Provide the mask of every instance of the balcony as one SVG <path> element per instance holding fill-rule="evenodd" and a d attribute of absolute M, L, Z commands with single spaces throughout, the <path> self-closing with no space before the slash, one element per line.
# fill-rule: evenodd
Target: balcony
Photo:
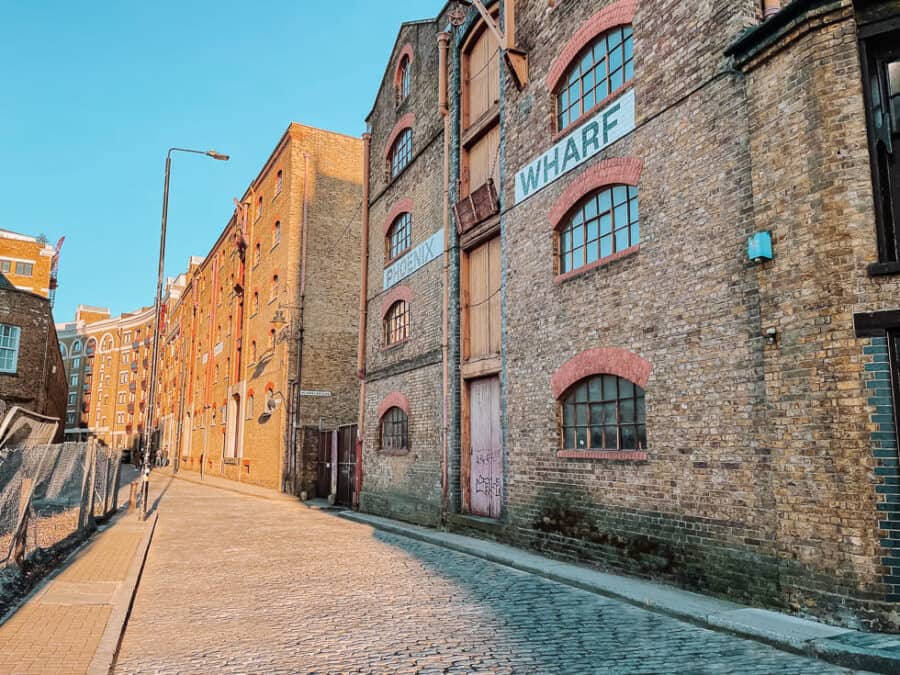
<path fill-rule="evenodd" d="M 135 407 L 133 403 L 128 403 L 126 407 L 127 411 L 129 414 L 133 414 L 134 412 Z"/>
<path fill-rule="evenodd" d="M 133 372 L 137 372 L 138 368 L 138 363 L 137 361 L 133 361 L 130 365 L 131 369 Z"/>
<path fill-rule="evenodd" d="M 138 350 L 140 346 L 140 342 L 138 341 L 134 341 L 132 344 L 132 349 L 134 350 Z"/>
<path fill-rule="evenodd" d="M 131 392 L 135 392 L 136 390 L 136 382 L 131 382 L 129 385 L 129 391 Z"/>

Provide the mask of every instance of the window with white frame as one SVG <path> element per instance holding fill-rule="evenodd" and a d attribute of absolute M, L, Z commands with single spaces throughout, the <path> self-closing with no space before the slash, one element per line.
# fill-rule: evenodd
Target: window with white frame
<path fill-rule="evenodd" d="M 79 381 L 79 377 L 78 374 L 73 374 L 72 373 L 70 382 L 73 387 L 77 386 Z"/>
<path fill-rule="evenodd" d="M 15 274 L 23 276 L 33 276 L 33 264 L 24 262 L 16 262 Z"/>
<path fill-rule="evenodd" d="M 17 369 L 17 362 L 19 349 L 20 333 L 20 327 L 7 324 L 0 324 L 0 372 L 11 373 L 15 373 Z"/>
<path fill-rule="evenodd" d="M 70 406 L 74 406 L 77 402 L 77 394 L 78 393 L 74 392 L 68 394 L 68 405 Z"/>

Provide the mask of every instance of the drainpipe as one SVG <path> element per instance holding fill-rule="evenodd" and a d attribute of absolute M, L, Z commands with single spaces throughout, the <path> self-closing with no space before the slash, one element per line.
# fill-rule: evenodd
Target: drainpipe
<path fill-rule="evenodd" d="M 781 7 L 781 0 L 763 0 L 763 16 L 764 20 L 776 14 L 780 11 Z"/>
<path fill-rule="evenodd" d="M 293 384 L 293 392 L 289 392 L 293 409 L 288 417 L 291 421 L 291 427 L 289 433 L 290 440 L 291 494 L 297 494 L 297 454 L 296 447 L 297 431 L 301 424 L 300 411 L 300 392 L 302 388 L 302 366 L 304 339 L 305 289 L 307 260 L 309 184 L 309 165 L 310 155 L 307 151 L 303 153 L 304 163 L 303 204 L 301 220 L 301 256 L 299 298 L 297 375 Z"/>
<path fill-rule="evenodd" d="M 359 329 L 357 375 L 360 381 L 358 423 L 356 444 L 354 506 L 358 508 L 362 486 L 362 472 L 363 468 L 362 457 L 365 416 L 366 384 L 365 375 L 367 320 L 367 284 L 369 249 L 369 205 L 370 189 L 369 170 L 371 134 L 367 131 L 363 136 L 364 145 L 363 164 L 363 201 L 361 247 L 360 292 Z"/>
<path fill-rule="evenodd" d="M 443 267 L 442 320 L 442 339 L 441 343 L 442 361 L 442 451 L 441 464 L 442 512 L 445 516 L 449 509 L 449 407 L 450 403 L 449 388 L 449 270 L 450 260 L 449 256 L 450 246 L 449 188 L 450 174 L 450 117 L 448 105 L 447 74 L 450 33 L 442 32 L 438 34 L 439 58 L 439 107 L 443 120 L 443 202 L 442 207 L 444 238 Z"/>

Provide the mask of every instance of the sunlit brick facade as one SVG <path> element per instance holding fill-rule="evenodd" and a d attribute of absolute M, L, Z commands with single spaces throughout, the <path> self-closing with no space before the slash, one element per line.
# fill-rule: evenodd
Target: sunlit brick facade
<path fill-rule="evenodd" d="M 182 470 L 195 471 L 291 492 L 327 497 L 331 490 L 317 485 L 319 433 L 355 424 L 359 390 L 354 367 L 358 329 L 357 310 L 362 184 L 362 140 L 291 123 L 261 171 L 242 196 L 233 216 L 206 257 L 190 264 L 183 290 L 167 302 L 159 381 L 161 451 Z"/>
<path fill-rule="evenodd" d="M 852 626 L 896 630 L 900 583 L 897 445 L 900 235 L 900 126 L 897 3 L 808 0 L 763 4 L 754 0 L 683 3 L 666 0 L 503 1 L 476 6 L 451 1 L 436 20 L 403 24 L 369 119 L 370 128 L 367 328 L 365 350 L 362 509 L 504 540 L 567 558 L 671 581 L 755 604 L 780 607 Z M 395 205 L 412 204 L 412 249 L 445 223 L 448 237 L 437 258 L 384 259 Z M 390 306 L 406 301 L 402 341 L 392 342 Z M 412 129 L 411 153 L 403 144 L 403 128 Z M 398 94 L 398 83 L 409 80 L 412 91 Z M 402 278 L 385 273 L 399 262 Z M 446 113 L 445 133 L 434 127 Z M 438 62 L 446 45 L 446 71 Z"/>

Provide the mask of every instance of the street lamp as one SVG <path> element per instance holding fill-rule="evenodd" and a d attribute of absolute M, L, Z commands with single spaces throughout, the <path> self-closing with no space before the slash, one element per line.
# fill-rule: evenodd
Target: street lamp
<path fill-rule="evenodd" d="M 172 152 L 179 152 L 204 155 L 220 161 L 227 161 L 230 156 L 211 150 L 205 151 L 173 147 L 168 150 L 166 157 L 160 245 L 157 286 L 155 299 L 153 331 L 153 346 L 150 379 L 150 385 L 144 429 L 144 441 L 142 471 L 142 505 L 141 520 L 146 519 L 149 494 L 150 450 L 152 435 L 151 426 L 153 419 L 155 404 L 157 369 L 159 355 L 161 306 L 164 276 L 164 265 L 168 202 Z"/>

